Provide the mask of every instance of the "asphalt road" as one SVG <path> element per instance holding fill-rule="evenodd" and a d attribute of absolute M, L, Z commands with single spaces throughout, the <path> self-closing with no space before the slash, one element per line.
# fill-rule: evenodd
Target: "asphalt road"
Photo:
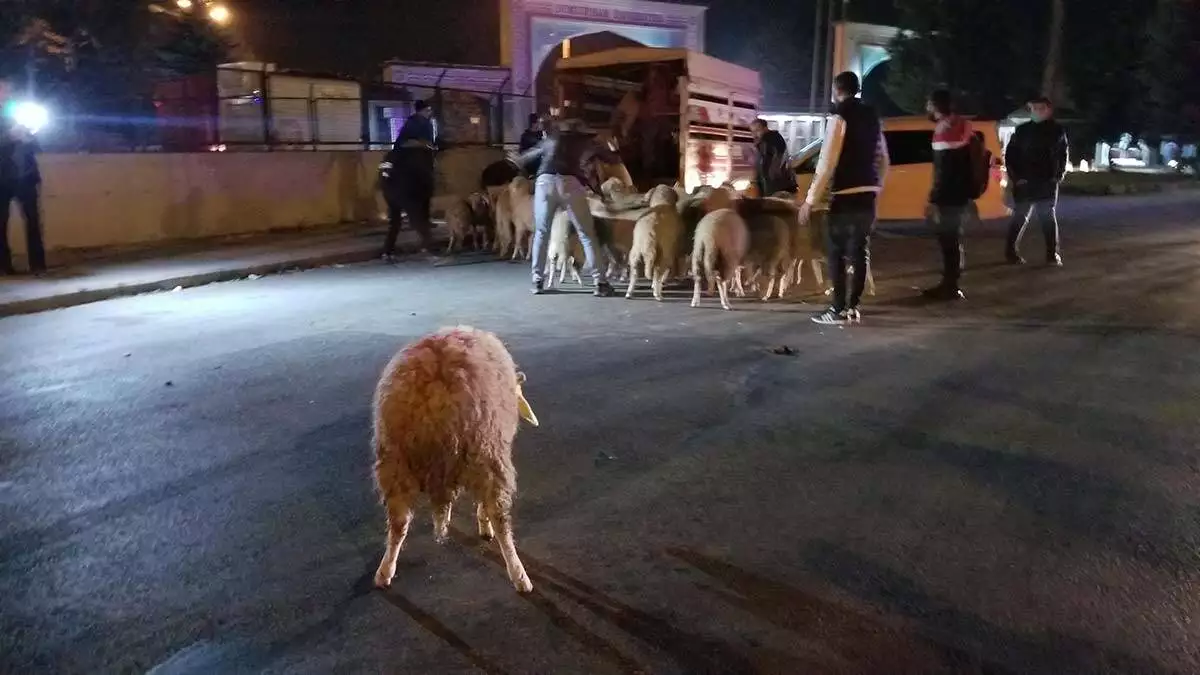
<path fill-rule="evenodd" d="M 1004 268 L 996 228 L 981 229 L 970 242 L 967 302 L 949 308 L 913 303 L 911 287 L 933 281 L 934 245 L 907 232 L 881 234 L 875 250 L 878 287 L 861 328 L 821 329 L 806 320 L 817 304 L 739 302 L 734 312 L 689 308 L 683 291 L 664 304 L 568 294 L 531 298 L 523 267 L 501 263 L 447 267 L 362 265 L 210 286 L 0 320 L 0 673 L 945 673 L 1200 673 L 1200 309 L 1200 196 L 1180 195 L 1067 203 L 1063 210 L 1065 269 Z M 537 590 L 522 598 L 508 584 L 496 550 L 473 542 L 471 511 L 460 503 L 451 544 L 433 544 L 427 511 L 414 528 L 390 592 L 369 589 L 385 531 L 370 479 L 369 400 L 378 373 L 395 349 L 424 332 L 460 322 L 501 333 L 529 378 L 526 392 L 543 424 L 518 435 L 517 544 Z"/>

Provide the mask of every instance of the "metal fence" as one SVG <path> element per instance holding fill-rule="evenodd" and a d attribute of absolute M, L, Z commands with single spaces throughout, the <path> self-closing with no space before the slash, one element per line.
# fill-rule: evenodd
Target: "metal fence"
<path fill-rule="evenodd" d="M 380 82 L 346 80 L 221 67 L 215 75 L 202 75 L 159 84 L 152 97 L 142 99 L 98 98 L 52 102 L 56 122 L 38 135 L 45 152 L 144 152 L 356 150 L 389 148 L 417 100 L 424 99 L 432 105 L 438 138 L 447 146 L 515 144 L 532 104 L 531 98 L 500 92 L 481 92 L 447 88 L 402 86 Z"/>

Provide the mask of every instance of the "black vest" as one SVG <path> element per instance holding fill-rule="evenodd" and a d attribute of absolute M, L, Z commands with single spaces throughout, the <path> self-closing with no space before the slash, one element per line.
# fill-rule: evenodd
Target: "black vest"
<path fill-rule="evenodd" d="M 839 160 L 834 172 L 832 190 L 836 192 L 846 189 L 880 185 L 877 164 L 877 145 L 881 127 L 881 122 L 874 108 L 857 98 L 850 98 L 836 105 L 833 112 L 845 121 L 845 134 Z"/>

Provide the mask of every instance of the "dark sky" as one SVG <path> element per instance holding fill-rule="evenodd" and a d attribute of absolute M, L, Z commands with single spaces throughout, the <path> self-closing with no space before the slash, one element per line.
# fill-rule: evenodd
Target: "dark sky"
<path fill-rule="evenodd" d="M 236 39 L 257 58 L 278 63 L 280 67 L 378 77 L 381 63 L 390 58 L 489 65 L 498 63 L 500 46 L 497 1 L 491 0 L 241 0 L 227 0 L 237 14 Z M 769 97 L 791 100 L 808 96 L 814 0 L 714 0 L 706 2 L 681 2 L 708 6 L 707 52 L 719 58 L 762 70 Z M 853 0 L 851 7 L 855 19 L 886 23 L 893 20 L 892 0 Z"/>

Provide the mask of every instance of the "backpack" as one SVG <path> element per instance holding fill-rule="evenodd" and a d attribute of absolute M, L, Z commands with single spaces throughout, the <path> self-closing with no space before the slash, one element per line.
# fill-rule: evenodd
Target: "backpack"
<path fill-rule="evenodd" d="M 974 200 L 982 197 L 987 190 L 990 180 L 992 160 L 992 154 L 985 146 L 982 134 L 974 132 L 968 145 L 969 160 L 971 172 L 970 179 L 970 199 Z"/>

